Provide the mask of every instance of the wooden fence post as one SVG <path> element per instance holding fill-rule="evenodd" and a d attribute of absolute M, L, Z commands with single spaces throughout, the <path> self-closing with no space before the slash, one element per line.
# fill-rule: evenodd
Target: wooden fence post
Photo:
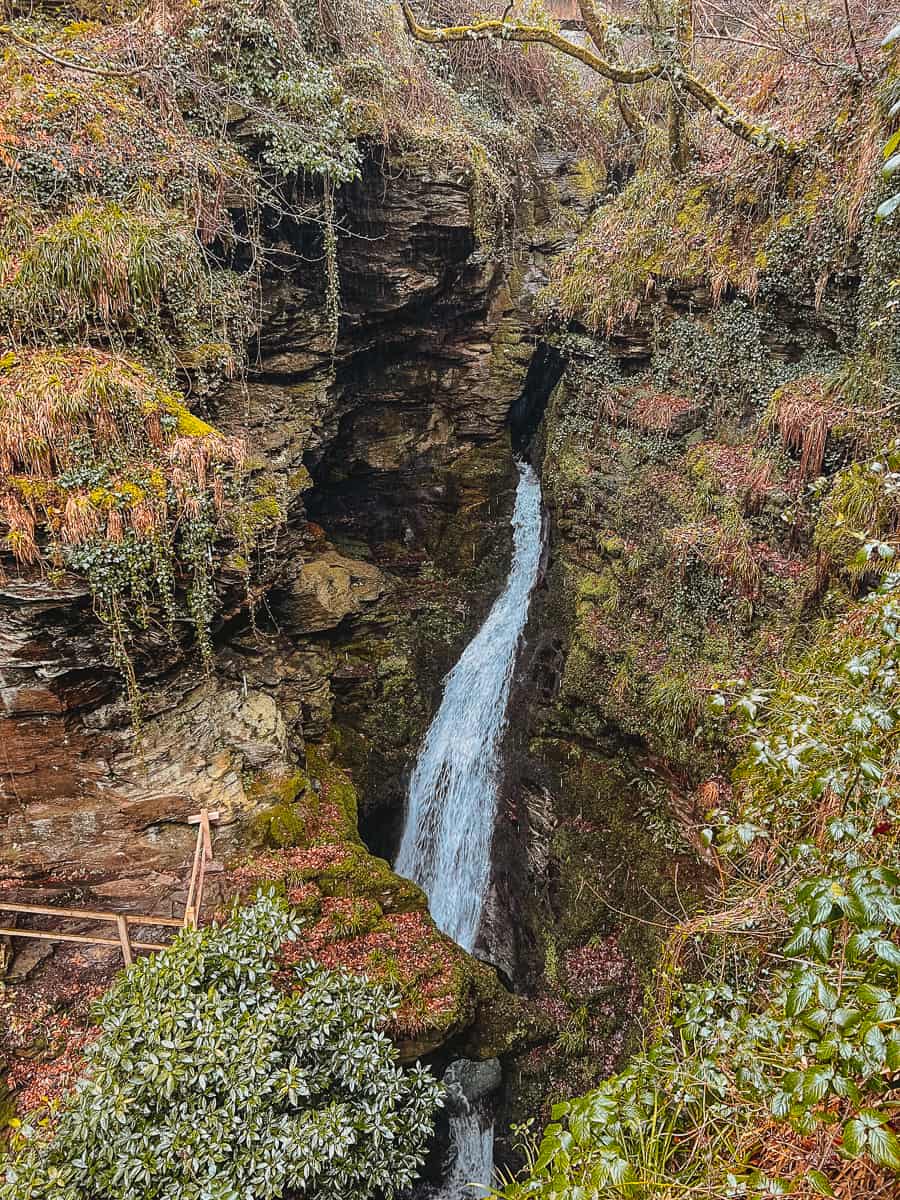
<path fill-rule="evenodd" d="M 133 963 L 133 956 L 127 919 L 125 915 L 119 914 L 116 917 L 116 924 L 123 955 L 124 963 L 126 967 L 130 967 Z"/>
<path fill-rule="evenodd" d="M 204 854 L 207 861 L 211 861 L 213 857 L 212 843 L 210 821 L 210 814 L 208 810 L 204 808 L 201 812 L 201 828 L 203 832 L 203 838 Z"/>
<path fill-rule="evenodd" d="M 213 854 L 211 830 L 211 822 L 219 819 L 221 814 L 218 810 L 210 811 L 204 807 L 199 814 L 188 818 L 189 825 L 198 825 L 198 833 L 184 917 L 184 927 L 197 928 L 201 912 L 207 864 L 213 861 Z"/>

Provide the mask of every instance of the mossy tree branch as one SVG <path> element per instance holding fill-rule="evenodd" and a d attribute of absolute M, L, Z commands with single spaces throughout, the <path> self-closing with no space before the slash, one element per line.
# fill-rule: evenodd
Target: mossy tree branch
<path fill-rule="evenodd" d="M 692 151 L 690 135 L 685 122 L 686 108 L 683 97 L 678 88 L 672 87 L 669 106 L 669 145 L 670 159 L 673 169 L 680 173 L 687 169 Z M 693 53 L 693 0 L 677 0 L 675 15 L 674 44 L 672 48 L 673 69 L 677 69 L 691 64 Z"/>
<path fill-rule="evenodd" d="M 544 44 L 581 62 L 597 73 L 614 83 L 629 85 L 645 82 L 663 74 L 665 68 L 662 62 L 648 63 L 632 68 L 619 66 L 604 59 L 589 49 L 571 42 L 553 28 L 495 19 L 480 20 L 464 25 L 433 28 L 420 25 L 408 0 L 400 0 L 410 33 L 418 40 L 429 44 L 440 45 L 477 40 L 493 40 L 532 44 Z"/>
<path fill-rule="evenodd" d="M 409 31 L 416 40 L 438 46 L 475 40 L 490 40 L 526 44 L 543 44 L 579 62 L 617 86 L 629 87 L 655 79 L 665 79 L 676 93 L 690 99 L 708 112 L 735 136 L 759 149 L 783 156 L 794 157 L 805 148 L 766 124 L 750 122 L 712 88 L 690 71 L 682 51 L 630 67 L 609 60 L 610 31 L 618 26 L 591 0 L 578 0 L 586 28 L 598 52 L 570 41 L 554 28 L 499 19 L 483 19 L 456 26 L 430 27 L 420 24 L 408 0 L 400 0 Z"/>
<path fill-rule="evenodd" d="M 580 12 L 587 32 L 598 51 L 614 64 L 618 65 L 618 50 L 610 36 L 615 26 L 606 12 L 596 7 L 594 0 L 578 0 Z M 625 126 L 636 137 L 643 137 L 645 126 L 643 119 L 624 87 L 618 83 L 615 87 L 616 100 Z"/>

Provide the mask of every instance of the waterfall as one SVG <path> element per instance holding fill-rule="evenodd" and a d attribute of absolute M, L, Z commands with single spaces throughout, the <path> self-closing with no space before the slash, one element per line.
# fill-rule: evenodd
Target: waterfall
<path fill-rule="evenodd" d="M 482 1200 L 489 1195 L 489 1188 L 493 1171 L 494 1137 L 493 1125 L 482 1117 L 475 1105 L 469 1112 L 450 1119 L 450 1133 L 454 1156 L 454 1161 L 449 1176 L 435 1195 L 433 1200 Z"/>
<path fill-rule="evenodd" d="M 514 537 L 513 558 L 507 584 L 481 627 L 447 677 L 442 701 L 427 733 L 410 781 L 406 822 L 395 870 L 426 890 L 435 924 L 465 949 L 472 951 L 478 931 L 490 875 L 490 857 L 496 812 L 500 746 L 506 725 L 508 698 L 518 645 L 526 623 L 530 596 L 538 575 L 542 548 L 541 490 L 538 478 L 530 464 L 519 463 L 520 476 L 512 520 Z"/>
<path fill-rule="evenodd" d="M 418 883 L 425 890 L 436 925 L 466 950 L 474 949 L 490 879 L 491 855 L 500 777 L 500 748 L 507 722 L 508 701 L 518 647 L 527 619 L 530 597 L 538 576 L 542 549 L 542 513 L 540 482 L 531 465 L 518 463 L 519 479 L 512 519 L 513 557 L 507 584 L 479 630 L 445 680 L 443 699 L 428 731 L 410 781 L 405 827 L 395 868 L 398 873 Z M 493 1129 L 477 1105 L 464 1102 L 457 1114 L 450 1117 L 450 1135 L 456 1158 L 452 1173 L 439 1194 L 447 1200 L 485 1195 L 493 1164 Z"/>

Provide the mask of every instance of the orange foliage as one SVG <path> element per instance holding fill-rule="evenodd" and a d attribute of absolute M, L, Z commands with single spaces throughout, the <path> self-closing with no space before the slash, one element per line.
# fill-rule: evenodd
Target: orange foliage
<path fill-rule="evenodd" d="M 246 455 L 242 441 L 225 438 L 193 416 L 142 367 L 124 355 L 83 348 L 56 351 L 25 350 L 0 357 L 0 520 L 7 528 L 6 545 L 18 562 L 28 567 L 41 559 L 36 530 L 44 528 L 52 541 L 78 546 L 99 534 L 119 542 L 129 529 L 145 538 L 165 528 L 173 504 L 181 511 L 194 512 L 218 465 L 241 469 Z M 211 494 L 224 502 L 220 487 Z"/>

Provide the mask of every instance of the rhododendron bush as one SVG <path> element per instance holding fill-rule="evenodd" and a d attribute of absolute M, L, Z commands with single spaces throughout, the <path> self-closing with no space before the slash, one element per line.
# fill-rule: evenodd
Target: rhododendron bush
<path fill-rule="evenodd" d="M 301 925 L 286 903 L 269 894 L 236 911 L 228 925 L 184 932 L 170 951 L 140 962 L 122 976 L 98 1006 L 103 1033 L 87 1052 L 89 1068 L 72 1093 L 51 1116 L 49 1127 L 23 1127 L 0 1194 L 5 1200 L 271 1200 L 293 1189 L 313 1198 L 396 1196 L 414 1181 L 440 1098 L 440 1085 L 422 1068 L 403 1071 L 381 1027 L 397 1003 L 390 993 L 348 973 L 299 964 L 290 990 L 275 984 L 276 956 L 283 943 L 295 940 Z"/>

